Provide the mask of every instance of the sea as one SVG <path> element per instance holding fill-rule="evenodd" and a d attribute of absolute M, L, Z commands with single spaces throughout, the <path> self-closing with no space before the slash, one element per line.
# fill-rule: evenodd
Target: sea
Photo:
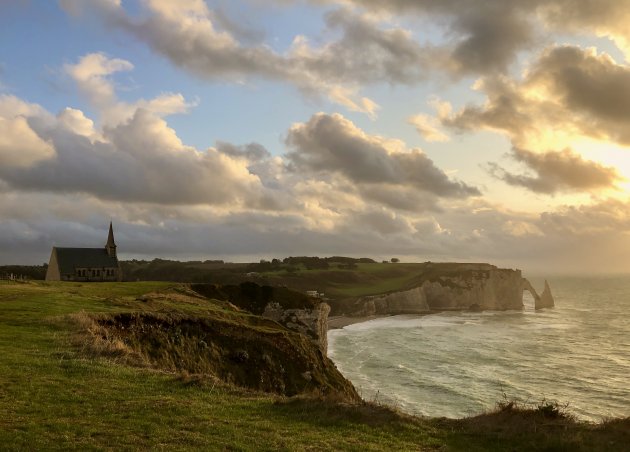
<path fill-rule="evenodd" d="M 557 403 L 581 420 L 597 422 L 610 418 L 630 416 L 630 275 L 590 277 L 558 277 L 549 279 L 556 307 L 535 312 L 533 299 L 525 292 L 523 310 L 498 312 L 447 312 L 421 316 L 406 315 L 385 317 L 328 332 L 329 355 L 343 375 L 352 382 L 364 399 L 393 406 L 407 413 L 424 416 L 458 418 L 475 415 L 495 408 L 498 402 L 512 400 L 531 406 L 543 403 Z M 542 292 L 544 279 L 530 278 L 534 286 Z"/>

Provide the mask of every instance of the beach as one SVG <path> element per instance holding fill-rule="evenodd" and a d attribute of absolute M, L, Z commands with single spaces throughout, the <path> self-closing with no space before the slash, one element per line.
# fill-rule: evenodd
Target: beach
<path fill-rule="evenodd" d="M 373 316 L 362 316 L 358 317 L 342 316 L 332 316 L 328 318 L 328 330 L 340 329 L 353 324 L 366 322 L 372 320 L 384 317 L 386 316 L 375 315 Z"/>

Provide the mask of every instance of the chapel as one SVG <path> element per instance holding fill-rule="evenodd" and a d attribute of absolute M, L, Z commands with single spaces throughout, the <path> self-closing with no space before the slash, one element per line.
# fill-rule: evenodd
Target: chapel
<path fill-rule="evenodd" d="M 109 282 L 122 281 L 122 273 L 117 255 L 112 223 L 110 222 L 108 238 L 105 246 L 98 248 L 79 248 L 53 247 L 46 275 L 46 281 L 52 281 Z"/>

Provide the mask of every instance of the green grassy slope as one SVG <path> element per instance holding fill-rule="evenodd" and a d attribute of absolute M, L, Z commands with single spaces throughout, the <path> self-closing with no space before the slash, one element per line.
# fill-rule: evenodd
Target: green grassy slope
<path fill-rule="evenodd" d="M 405 289 L 414 285 L 424 268 L 424 264 L 383 264 L 379 263 L 365 264 L 360 263 L 354 268 L 345 268 L 333 264 L 329 269 L 315 269 L 309 270 L 301 266 L 296 270 L 289 272 L 281 270 L 261 273 L 261 276 L 276 284 L 283 284 L 298 290 L 318 290 L 333 298 L 344 298 L 378 294 Z"/>
<path fill-rule="evenodd" d="M 521 414 L 511 411 L 471 420 L 455 421 L 410 418 L 371 404 L 350 405 L 329 400 L 302 398 L 290 399 L 253 392 L 178 373 L 126 365 L 101 357 L 87 357 L 76 344 L 76 324 L 64 320 L 67 315 L 79 312 L 109 314 L 140 311 L 157 312 L 176 309 L 187 315 L 223 315 L 223 306 L 169 302 L 159 303 L 137 301 L 138 297 L 148 292 L 168 291 L 172 284 L 158 283 L 96 284 L 48 283 L 9 284 L 0 280 L 0 448 L 10 450 L 67 449 L 268 450 L 519 450 L 551 448 L 555 450 L 624 450 L 629 424 L 626 420 L 599 426 L 576 424 L 566 419 L 547 419 L 540 413 Z"/>

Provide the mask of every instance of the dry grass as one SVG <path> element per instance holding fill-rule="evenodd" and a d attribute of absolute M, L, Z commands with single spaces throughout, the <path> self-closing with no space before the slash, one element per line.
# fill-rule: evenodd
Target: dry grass
<path fill-rule="evenodd" d="M 144 312 L 112 314 L 92 314 L 83 311 L 66 316 L 64 320 L 75 333 L 72 337 L 73 345 L 84 358 L 105 358 L 115 363 L 155 369 L 159 371 L 182 375 L 186 378 L 200 382 L 204 376 L 220 380 L 229 385 L 279 394 L 321 393 L 329 397 L 347 400 L 359 400 L 358 395 L 350 383 L 340 374 L 331 361 L 322 355 L 318 347 L 305 337 L 274 323 L 252 324 L 253 316 L 233 313 L 229 319 L 208 315 L 191 315 L 185 312 Z"/>
<path fill-rule="evenodd" d="M 97 358 L 104 357 L 116 363 L 124 364 L 142 367 L 150 367 L 150 363 L 144 358 L 142 354 L 125 343 L 123 339 L 112 331 L 101 324 L 99 320 L 106 316 L 95 314 L 91 314 L 84 311 L 77 312 L 64 317 L 73 327 L 74 334 L 72 336 L 73 345 L 80 350 L 81 355 L 90 358 Z"/>

